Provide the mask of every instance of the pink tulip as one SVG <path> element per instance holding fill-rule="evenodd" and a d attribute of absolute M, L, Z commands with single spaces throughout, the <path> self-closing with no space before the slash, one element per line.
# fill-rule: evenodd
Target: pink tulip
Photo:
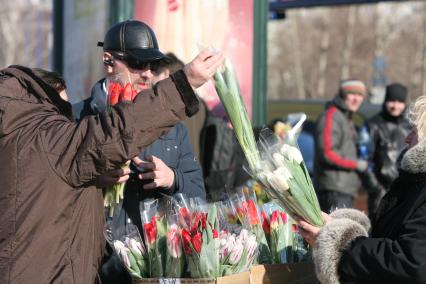
<path fill-rule="evenodd" d="M 170 226 L 169 227 L 167 234 L 167 247 L 169 255 L 170 255 L 174 258 L 180 258 L 182 254 L 181 242 L 181 238 L 179 234 L 179 230 L 177 225 L 175 224 L 174 224 Z"/>

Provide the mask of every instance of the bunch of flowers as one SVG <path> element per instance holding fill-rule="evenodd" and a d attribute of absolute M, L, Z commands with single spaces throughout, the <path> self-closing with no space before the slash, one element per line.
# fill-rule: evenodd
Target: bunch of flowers
<path fill-rule="evenodd" d="M 216 90 L 223 104 L 230 121 L 247 160 L 251 174 L 267 188 L 267 192 L 272 198 L 277 200 L 286 211 L 293 216 L 299 216 L 315 226 L 322 226 L 323 222 L 317 198 L 314 191 L 311 180 L 300 152 L 297 146 L 295 135 L 303 121 L 299 121 L 296 125 L 285 134 L 286 143 L 278 145 L 266 143 L 262 144 L 263 155 L 262 159 L 255 141 L 251 124 L 243 101 L 241 97 L 237 78 L 234 71 L 233 67 L 228 59 L 226 59 L 223 68 L 215 73 L 214 77 Z M 271 133 L 275 139 L 281 139 L 272 133 Z"/>
<path fill-rule="evenodd" d="M 116 240 L 113 242 L 113 246 L 117 254 L 121 260 L 124 266 L 132 277 L 136 279 L 140 279 L 144 278 L 148 276 L 147 271 L 148 268 L 147 265 L 145 253 L 145 249 L 141 241 L 133 238 L 126 237 L 124 241 Z"/>
<path fill-rule="evenodd" d="M 126 224 L 121 228 L 117 228 L 117 224 L 106 223 L 104 231 L 104 234 L 107 240 L 118 256 L 124 266 L 133 279 L 141 279 L 148 276 L 148 267 L 146 251 L 136 226 L 132 224 Z"/>
<path fill-rule="evenodd" d="M 269 130 L 267 129 L 262 131 L 259 145 L 261 145 L 263 151 L 262 160 L 259 165 L 259 169 L 254 175 L 265 185 L 267 193 L 287 212 L 292 216 L 297 216 L 316 226 L 323 226 L 323 221 L 317 197 L 314 190 L 312 182 L 295 139 L 292 135 L 287 135 L 286 141 L 281 140 Z"/>
<path fill-rule="evenodd" d="M 258 245 L 257 243 L 256 236 L 245 229 L 242 229 L 239 234 L 230 233 L 226 231 L 221 231 L 219 235 L 220 243 L 219 249 L 219 253 L 221 268 L 221 275 L 224 276 L 239 273 L 248 270 L 253 263 L 256 257 Z"/>
<path fill-rule="evenodd" d="M 185 208 L 185 207 L 179 209 L 179 213 L 183 246 L 187 261 L 191 277 L 196 278 L 212 278 L 220 276 L 220 268 L 218 248 L 219 244 L 218 234 L 219 224 L 217 216 L 217 209 L 215 204 L 211 204 L 208 209 L 207 213 L 203 212 L 200 208 L 196 209 Z"/>
<path fill-rule="evenodd" d="M 244 227 L 249 228 L 252 233 L 256 236 L 256 240 L 259 245 L 259 253 L 256 262 L 263 264 L 268 264 L 272 263 L 271 255 L 266 236 L 264 231 L 262 225 L 259 215 L 258 207 L 253 199 L 246 200 L 246 197 L 236 194 L 231 197 L 232 206 L 235 208 L 235 211 L 241 223 Z"/>
<path fill-rule="evenodd" d="M 148 259 L 148 273 L 150 277 L 156 277 L 154 278 L 164 277 L 164 265 L 166 260 L 167 246 L 167 239 L 166 235 L 167 231 L 167 226 L 166 217 L 158 211 L 158 207 L 152 207 L 154 208 L 147 209 L 141 212 L 141 215 L 144 233 L 145 242 L 147 247 Z"/>
<path fill-rule="evenodd" d="M 129 73 L 121 73 L 119 74 L 113 75 L 106 77 L 107 101 L 107 111 L 110 112 L 112 107 L 118 103 L 124 101 L 133 101 L 138 93 L 136 89 L 134 89 L 129 77 Z M 110 217 L 113 215 L 114 209 L 117 204 L 124 198 L 124 191 L 125 183 L 117 183 L 106 188 L 104 194 L 104 206 L 109 209 L 109 213 Z M 122 166 L 124 168 L 129 166 L 129 162 Z"/>

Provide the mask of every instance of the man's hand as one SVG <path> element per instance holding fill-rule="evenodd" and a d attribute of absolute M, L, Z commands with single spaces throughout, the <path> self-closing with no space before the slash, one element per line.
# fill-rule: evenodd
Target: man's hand
<path fill-rule="evenodd" d="M 193 88 L 198 88 L 206 82 L 211 78 L 212 78 L 218 67 L 223 63 L 224 59 L 223 54 L 219 52 L 215 52 L 207 50 L 202 50 L 191 62 L 184 66 L 184 71 L 186 75 L 189 82 Z"/>
<path fill-rule="evenodd" d="M 130 169 L 129 167 L 124 167 L 126 168 L 122 168 L 109 171 L 105 173 L 97 178 L 97 186 L 101 188 L 103 188 L 119 183 L 123 183 L 127 181 L 129 179 Z"/>
<path fill-rule="evenodd" d="M 167 166 L 162 160 L 154 156 L 148 156 L 145 162 L 137 157 L 132 159 L 133 163 L 139 168 L 142 168 L 147 171 L 138 175 L 141 180 L 153 180 L 153 181 L 143 186 L 143 188 L 148 190 L 158 188 L 158 187 L 163 188 L 172 188 L 175 178 L 174 171 Z"/>

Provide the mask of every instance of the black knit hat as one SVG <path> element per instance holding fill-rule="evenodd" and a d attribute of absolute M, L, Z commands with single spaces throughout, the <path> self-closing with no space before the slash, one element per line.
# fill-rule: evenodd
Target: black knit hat
<path fill-rule="evenodd" d="M 116 24 L 109 29 L 106 34 L 103 42 L 98 42 L 98 46 L 102 46 L 104 51 L 116 51 L 123 52 L 127 58 L 128 57 L 133 58 L 141 62 L 148 62 L 167 58 L 159 49 L 155 34 L 149 26 L 142 22 L 134 20 L 130 20 L 122 22 Z"/>
<path fill-rule="evenodd" d="M 407 89 L 404 85 L 397 83 L 392 83 L 394 84 L 387 85 L 386 89 L 385 98 L 384 102 L 393 101 L 397 101 L 405 103 L 407 98 Z"/>

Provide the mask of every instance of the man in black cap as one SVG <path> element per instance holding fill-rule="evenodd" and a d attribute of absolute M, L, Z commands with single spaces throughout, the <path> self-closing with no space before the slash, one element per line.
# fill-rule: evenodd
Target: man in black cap
<path fill-rule="evenodd" d="M 123 206 L 124 212 L 139 229 L 142 236 L 143 235 L 139 203 L 148 198 L 159 198 L 166 194 L 184 193 L 189 197 L 201 196 L 205 197 L 204 183 L 201 168 L 194 156 L 193 150 L 188 137 L 188 131 L 182 123 L 178 123 L 133 159 L 130 169 L 138 174 L 129 176 L 128 169 L 123 173 L 121 168 L 107 173 L 98 178 L 98 186 L 103 187 L 109 186 L 119 182 L 126 182 Z M 158 75 L 172 60 L 162 53 L 159 49 L 155 34 L 149 26 L 142 22 L 133 20 L 129 20 L 114 25 L 106 33 L 104 41 L 97 44 L 103 47 L 103 61 L 107 77 L 98 81 L 92 89 L 91 97 L 85 101 L 81 110 L 76 114 L 77 118 L 102 112 L 107 109 L 107 98 L 109 94 L 108 80 L 117 80 L 124 86 L 130 83 L 132 90 L 140 91 L 144 89 L 153 87 L 162 77 Z M 107 256 L 100 272 L 102 283 L 130 283 L 128 276 L 116 255 Z"/>
<path fill-rule="evenodd" d="M 373 169 L 364 174 L 364 182 L 369 195 L 368 206 L 370 216 L 373 217 L 380 201 L 383 196 L 389 189 L 391 182 L 398 176 L 397 163 L 397 158 L 405 145 L 404 139 L 409 133 L 411 129 L 406 113 L 407 88 L 403 85 L 398 83 L 394 83 L 386 86 L 386 93 L 381 112 L 370 119 L 367 123 L 372 143 L 370 158 L 373 164 Z"/>

